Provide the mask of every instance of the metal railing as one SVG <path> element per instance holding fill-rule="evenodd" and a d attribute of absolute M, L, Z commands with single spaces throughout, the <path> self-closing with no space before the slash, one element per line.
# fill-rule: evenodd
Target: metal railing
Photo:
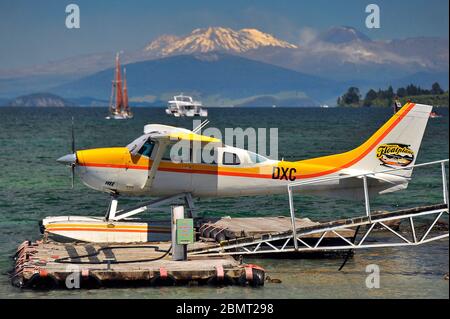
<path fill-rule="evenodd" d="M 365 207 L 366 215 L 371 223 L 371 209 L 369 195 L 369 188 L 367 180 L 368 177 L 376 177 L 377 174 L 384 174 L 398 171 L 411 170 L 414 168 L 435 165 L 440 164 L 441 168 L 442 180 L 443 196 L 444 204 L 449 204 L 449 198 L 447 184 L 446 167 L 446 163 L 449 162 L 449 158 L 444 160 L 434 161 L 425 163 L 417 164 L 407 167 L 394 168 L 377 172 L 371 172 L 369 173 L 340 176 L 327 177 L 289 183 L 287 187 L 289 199 L 289 203 L 291 222 L 292 232 L 294 240 L 294 248 L 298 251 L 298 241 L 295 239 L 297 230 L 295 221 L 296 221 L 295 211 L 293 199 L 293 188 L 306 185 L 318 184 L 325 182 L 354 178 L 358 178 L 362 179 L 364 191 Z"/>

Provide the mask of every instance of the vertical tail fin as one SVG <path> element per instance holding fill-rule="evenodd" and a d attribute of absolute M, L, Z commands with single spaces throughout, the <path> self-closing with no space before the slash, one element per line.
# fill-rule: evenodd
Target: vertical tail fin
<path fill-rule="evenodd" d="M 359 153 L 360 160 L 348 168 L 377 172 L 386 170 L 393 168 L 409 167 L 415 164 L 427 123 L 433 106 L 409 103 L 402 107 L 399 111 L 362 145 L 351 152 Z M 403 177 L 410 177 L 413 170 L 398 170 L 395 175 Z"/>
<path fill-rule="evenodd" d="M 404 189 L 408 186 L 409 179 L 412 173 L 412 169 L 397 170 L 386 173 L 380 172 L 398 168 L 408 168 L 415 164 L 426 126 L 430 116 L 432 106 L 411 103 L 407 103 L 364 143 L 358 147 L 348 152 L 300 161 L 305 168 L 314 168 L 309 172 L 305 172 L 301 177 L 306 178 L 316 178 L 337 173 L 341 175 L 353 175 L 371 173 L 377 173 L 370 176 L 381 183 L 375 183 L 378 187 L 370 187 L 370 192 L 386 193 Z M 344 181 L 341 186 L 345 188 L 355 187 L 354 184 L 348 185 Z M 353 189 L 351 193 L 353 199 L 356 195 Z M 334 191 L 334 196 L 338 193 Z M 339 196 L 344 196 L 342 192 Z"/>

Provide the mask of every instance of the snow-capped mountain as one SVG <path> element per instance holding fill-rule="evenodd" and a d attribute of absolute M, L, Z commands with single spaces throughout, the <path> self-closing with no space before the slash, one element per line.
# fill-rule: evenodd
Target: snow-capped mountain
<path fill-rule="evenodd" d="M 381 76 L 386 80 L 399 78 L 419 72 L 442 72 L 448 69 L 448 40 L 435 38 L 412 38 L 387 41 L 373 40 L 357 29 L 347 26 L 335 26 L 324 31 L 306 43 L 293 44 L 256 29 L 242 29 L 238 31 L 229 28 L 213 27 L 193 30 L 189 35 L 180 37 L 172 35 L 165 35 L 158 38 L 148 44 L 135 56 L 135 60 L 144 60 L 179 55 L 205 53 L 216 51 L 229 53 L 294 70 L 337 80 L 371 80 Z"/>
<path fill-rule="evenodd" d="M 223 51 L 233 53 L 244 53 L 248 51 L 258 49 L 264 47 L 298 49 L 298 46 L 282 40 L 280 40 L 271 35 L 255 29 L 243 29 L 236 31 L 230 28 L 218 27 L 211 27 L 202 29 L 195 29 L 188 35 L 183 37 L 179 37 L 171 35 L 165 35 L 158 38 L 147 45 L 144 49 L 145 52 L 160 57 L 172 55 L 199 53 L 205 53 L 213 51 Z"/>
<path fill-rule="evenodd" d="M 342 83 L 354 83 L 362 88 L 369 87 L 384 87 L 398 83 L 402 85 L 411 79 L 411 83 L 428 88 L 433 82 L 438 81 L 444 88 L 448 88 L 449 50 L 448 38 L 421 37 L 401 39 L 381 40 L 372 39 L 354 27 L 336 26 L 319 33 L 313 30 L 307 40 L 301 39 L 291 43 L 256 29 L 245 28 L 238 31 L 223 27 L 212 27 L 194 30 L 186 36 L 172 35 L 163 35 L 144 45 L 141 49 L 129 51 L 124 48 L 121 58 L 122 65 L 179 56 L 197 56 L 201 60 L 214 60 L 217 53 L 232 55 L 264 63 Z M 35 91 L 44 91 L 50 88 L 82 78 L 113 66 L 115 51 L 73 57 L 40 65 L 11 70 L 0 70 L 0 96 L 10 97 Z M 209 74 L 207 81 L 213 80 L 218 73 Z M 153 73 L 149 72 L 148 77 L 152 77 Z"/>

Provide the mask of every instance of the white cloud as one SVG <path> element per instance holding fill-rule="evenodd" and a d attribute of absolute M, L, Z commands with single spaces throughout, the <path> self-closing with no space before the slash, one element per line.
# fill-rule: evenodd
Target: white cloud
<path fill-rule="evenodd" d="M 299 44 L 302 45 L 307 45 L 312 43 L 315 42 L 315 41 L 319 35 L 319 31 L 316 30 L 316 29 L 309 27 L 305 27 L 299 30 Z"/>

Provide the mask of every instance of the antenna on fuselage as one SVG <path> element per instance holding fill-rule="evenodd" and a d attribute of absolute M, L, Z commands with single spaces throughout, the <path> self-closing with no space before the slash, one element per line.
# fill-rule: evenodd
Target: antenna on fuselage
<path fill-rule="evenodd" d="M 206 121 L 201 122 L 201 124 L 194 129 L 193 132 L 194 133 L 196 133 L 208 125 L 211 122 L 208 120 L 204 120 Z"/>

